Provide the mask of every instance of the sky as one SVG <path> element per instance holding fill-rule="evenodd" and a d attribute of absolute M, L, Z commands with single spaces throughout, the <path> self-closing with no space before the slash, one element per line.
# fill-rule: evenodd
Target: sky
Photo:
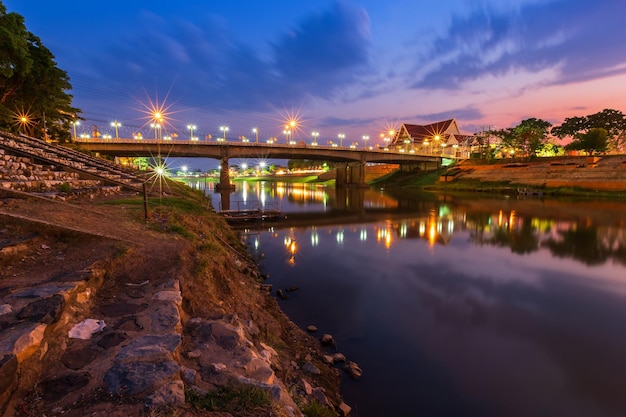
<path fill-rule="evenodd" d="M 567 117 L 590 115 L 609 107 L 626 113 L 626 2 L 622 0 L 349 0 L 235 0 L 135 1 L 35 0 L 2 0 L 8 11 L 23 15 L 27 26 L 55 56 L 58 66 L 69 74 L 75 106 L 82 110 L 83 131 L 96 124 L 102 133 L 112 133 L 111 121 L 122 122 L 119 134 L 125 138 L 142 129 L 149 132 L 149 109 L 153 104 L 166 109 L 166 130 L 184 137 L 190 124 L 197 125 L 194 134 L 202 138 L 222 136 L 221 126 L 229 126 L 227 139 L 254 138 L 253 128 L 258 128 L 260 141 L 272 136 L 282 139 L 285 120 L 295 115 L 299 120 L 295 139 L 311 141 L 313 131 L 319 132 L 319 143 L 337 139 L 339 133 L 345 134 L 344 143 L 362 140 L 369 135 L 371 145 L 381 142 L 380 133 L 403 123 L 426 124 L 455 117 L 463 133 L 475 133 L 483 129 L 512 127 L 533 116 L 558 125 Z"/>

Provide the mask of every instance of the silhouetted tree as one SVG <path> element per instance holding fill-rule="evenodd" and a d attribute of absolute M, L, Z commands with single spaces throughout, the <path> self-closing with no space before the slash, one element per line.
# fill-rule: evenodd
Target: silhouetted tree
<path fill-rule="evenodd" d="M 618 150 L 623 148 L 626 144 L 626 116 L 620 111 L 612 109 L 605 109 L 600 112 L 590 115 L 582 117 L 578 117 L 566 118 L 562 125 L 556 126 L 552 129 L 552 133 L 561 139 L 568 138 L 576 138 L 592 129 L 599 128 L 604 129 L 607 133 L 607 150 Z"/>
<path fill-rule="evenodd" d="M 63 140 L 70 139 L 69 122 L 75 118 L 79 110 L 71 106 L 72 96 L 67 93 L 71 88 L 67 73 L 57 67 L 53 55 L 41 42 L 39 38 L 27 30 L 22 16 L 16 13 L 8 13 L 5 7 L 0 0 L 0 128 L 14 131 L 22 130 L 39 137 L 47 135 Z"/>

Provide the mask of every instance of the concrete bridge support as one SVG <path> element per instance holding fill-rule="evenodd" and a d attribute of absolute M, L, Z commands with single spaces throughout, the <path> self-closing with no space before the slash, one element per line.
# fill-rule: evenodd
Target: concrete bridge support
<path fill-rule="evenodd" d="M 356 187 L 367 188 L 368 186 L 365 182 L 365 165 L 364 161 L 359 163 L 347 164 L 336 167 L 336 182 L 335 186 L 338 188 L 349 187 Z"/>
<path fill-rule="evenodd" d="M 230 184 L 229 161 L 227 148 L 223 147 L 222 152 L 220 167 L 220 182 L 216 186 L 216 190 L 221 192 L 232 191 L 236 190 L 234 184 Z"/>

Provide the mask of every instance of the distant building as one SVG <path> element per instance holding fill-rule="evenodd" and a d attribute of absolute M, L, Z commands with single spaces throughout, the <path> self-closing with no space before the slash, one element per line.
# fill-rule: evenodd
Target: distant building
<path fill-rule="evenodd" d="M 416 152 L 424 152 L 436 155 L 448 156 L 460 158 L 469 158 L 472 147 L 477 145 L 476 136 L 472 135 L 462 134 L 459 129 L 455 119 L 450 119 L 444 121 L 432 123 L 427 125 L 419 125 L 404 123 L 392 139 L 390 146 L 412 150 Z"/>

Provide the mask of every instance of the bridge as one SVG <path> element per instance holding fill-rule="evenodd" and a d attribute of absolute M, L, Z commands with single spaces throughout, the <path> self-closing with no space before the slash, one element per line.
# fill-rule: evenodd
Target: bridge
<path fill-rule="evenodd" d="M 218 159 L 221 163 L 219 190 L 232 190 L 229 173 L 229 158 L 260 158 L 320 160 L 342 163 L 337 169 L 336 187 L 365 186 L 365 164 L 370 163 L 382 163 L 399 164 L 402 170 L 412 170 L 418 168 L 425 170 L 440 168 L 443 157 L 454 159 L 454 155 L 436 155 L 418 152 L 416 149 L 408 147 L 392 148 L 363 148 L 313 145 L 302 142 L 294 145 L 272 143 L 274 144 L 254 142 L 212 142 L 184 140 L 126 139 L 85 139 L 79 138 L 75 141 L 79 149 L 112 156 L 135 157 L 198 157 Z"/>

